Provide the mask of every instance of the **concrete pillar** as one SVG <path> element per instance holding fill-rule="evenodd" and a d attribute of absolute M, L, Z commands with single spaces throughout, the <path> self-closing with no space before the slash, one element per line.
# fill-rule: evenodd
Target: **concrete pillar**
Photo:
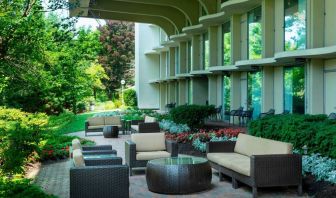
<path fill-rule="evenodd" d="M 278 114 L 283 112 L 284 110 L 284 76 L 283 67 L 275 67 L 274 70 L 274 105 L 275 113 Z"/>
<path fill-rule="evenodd" d="M 166 63 L 167 53 L 165 52 L 160 52 L 160 77 L 161 79 L 166 78 Z"/>
<path fill-rule="evenodd" d="M 273 57 L 274 55 L 274 7 L 274 0 L 263 0 L 262 3 L 262 36 L 263 40 L 262 45 L 263 43 L 262 57 L 265 58 Z"/>
<path fill-rule="evenodd" d="M 192 40 L 192 71 L 196 71 L 201 69 L 201 64 L 200 59 L 201 61 L 201 56 L 200 37 L 201 39 L 200 35 L 193 35 Z"/>
<path fill-rule="evenodd" d="M 175 47 L 170 47 L 169 50 L 169 61 L 170 59 L 169 64 L 169 77 L 171 77 L 175 76 Z"/>
<path fill-rule="evenodd" d="M 215 105 L 216 107 L 217 103 L 217 76 L 213 75 L 208 75 L 208 87 L 209 103 L 211 105 Z"/>
<path fill-rule="evenodd" d="M 208 100 L 208 79 L 205 77 L 195 77 L 193 78 L 192 79 L 192 104 L 205 105 Z"/>
<path fill-rule="evenodd" d="M 311 59 L 311 60 L 307 65 L 307 70 L 305 80 L 307 81 L 306 84 L 307 88 L 306 89 L 306 95 L 307 103 L 306 101 L 307 106 L 306 113 L 311 114 L 323 114 L 324 112 L 324 61 L 321 59 Z"/>
<path fill-rule="evenodd" d="M 175 94 L 176 92 L 175 87 L 175 83 L 174 81 L 170 81 L 168 84 L 168 99 L 167 103 L 174 103 L 176 102 L 176 98 Z"/>
<path fill-rule="evenodd" d="M 165 105 L 167 104 L 166 101 L 167 96 L 166 95 L 167 91 L 166 93 L 166 83 L 161 83 L 160 86 L 160 109 L 161 111 L 165 111 L 166 110 L 165 107 L 166 109 Z"/>
<path fill-rule="evenodd" d="M 180 64 L 180 72 L 181 74 L 186 73 L 187 69 L 187 42 L 180 42 L 179 46 L 179 50 Z"/>
<path fill-rule="evenodd" d="M 264 67 L 263 70 L 263 75 L 262 94 L 262 106 L 261 111 L 264 112 L 268 111 L 270 108 L 274 108 L 274 68 L 272 67 Z"/>
<path fill-rule="evenodd" d="M 275 7 L 274 13 L 275 17 L 274 19 L 275 23 L 274 30 L 275 30 L 274 34 L 276 39 L 274 41 L 275 49 L 275 53 L 284 51 L 284 0 L 276 0 L 274 1 Z"/>
<path fill-rule="evenodd" d="M 209 58 L 210 63 L 210 67 L 213 66 L 217 66 L 218 54 L 218 44 L 221 42 L 218 39 L 218 26 L 211 26 L 208 28 L 209 40 L 210 56 Z"/>
<path fill-rule="evenodd" d="M 240 48 L 241 44 L 241 28 L 240 19 L 240 15 L 234 15 L 232 16 L 231 25 L 231 33 L 232 37 L 231 44 L 231 50 L 232 64 L 241 59 L 241 52 Z"/>
<path fill-rule="evenodd" d="M 325 18 L 325 2 L 320 0 L 307 0 L 307 48 L 316 48 L 323 47 L 324 45 L 324 38 L 325 22 L 324 24 Z"/>
<path fill-rule="evenodd" d="M 241 59 L 244 60 L 248 59 L 248 30 L 247 25 L 248 27 L 247 18 L 247 14 L 243 14 L 240 19 L 241 32 L 240 35 L 241 36 L 240 41 L 240 45 L 241 55 Z"/>

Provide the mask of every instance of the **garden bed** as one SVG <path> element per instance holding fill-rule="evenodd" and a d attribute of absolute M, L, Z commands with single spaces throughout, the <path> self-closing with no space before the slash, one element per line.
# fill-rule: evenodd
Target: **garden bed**
<path fill-rule="evenodd" d="M 190 155 L 200 157 L 206 157 L 206 153 L 204 153 L 200 151 L 196 150 L 190 142 L 186 143 L 178 143 L 178 153 L 181 154 Z"/>
<path fill-rule="evenodd" d="M 312 175 L 307 175 L 307 176 L 303 178 L 303 189 L 309 196 L 313 196 L 316 198 L 335 198 L 336 196 L 336 185 L 331 183 L 332 182 L 321 181 L 317 181 L 315 177 Z"/>

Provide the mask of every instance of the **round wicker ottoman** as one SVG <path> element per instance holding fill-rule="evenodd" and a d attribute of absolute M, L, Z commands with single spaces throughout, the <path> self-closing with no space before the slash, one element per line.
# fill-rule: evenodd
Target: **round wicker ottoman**
<path fill-rule="evenodd" d="M 105 138 L 118 138 L 119 131 L 118 126 L 105 126 L 103 129 L 103 134 Z"/>
<path fill-rule="evenodd" d="M 146 176 L 147 184 L 150 191 L 158 193 L 167 194 L 185 194 L 202 191 L 210 188 L 211 184 L 212 174 L 211 167 L 207 159 L 196 157 L 174 157 L 172 158 L 163 158 L 151 160 L 147 163 Z"/>

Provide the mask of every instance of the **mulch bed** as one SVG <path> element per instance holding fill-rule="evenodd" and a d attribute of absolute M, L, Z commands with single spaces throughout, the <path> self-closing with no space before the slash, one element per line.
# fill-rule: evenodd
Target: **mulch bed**
<path fill-rule="evenodd" d="M 307 176 L 303 178 L 303 188 L 304 192 L 307 192 L 309 196 L 313 196 L 316 198 L 336 198 L 336 185 L 329 182 L 323 181 L 316 181 L 316 179 L 311 175 L 307 175 Z"/>

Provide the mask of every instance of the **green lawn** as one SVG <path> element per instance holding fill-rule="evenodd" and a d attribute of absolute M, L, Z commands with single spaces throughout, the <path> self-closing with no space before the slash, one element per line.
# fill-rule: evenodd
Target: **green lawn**
<path fill-rule="evenodd" d="M 64 134 L 76 132 L 85 130 L 85 126 L 84 124 L 87 119 L 88 118 L 93 116 L 96 112 L 85 113 L 81 114 L 74 115 L 74 114 L 67 112 L 69 113 L 64 113 L 58 116 L 50 116 L 49 120 L 49 124 L 50 130 L 52 130 L 56 132 L 57 133 Z"/>

